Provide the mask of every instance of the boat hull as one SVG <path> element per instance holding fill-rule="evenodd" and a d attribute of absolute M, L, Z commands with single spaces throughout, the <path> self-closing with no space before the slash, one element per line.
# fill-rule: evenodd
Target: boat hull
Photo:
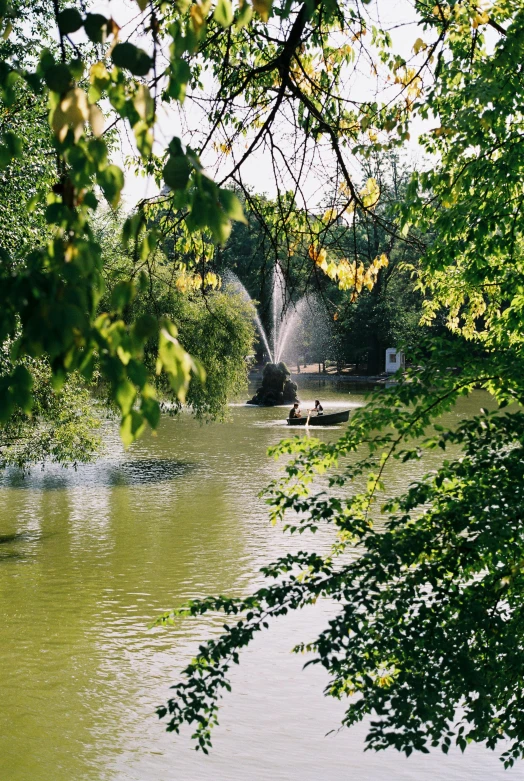
<path fill-rule="evenodd" d="M 326 414 L 319 416 L 315 415 L 311 415 L 309 419 L 309 426 L 317 426 L 334 425 L 348 421 L 350 412 L 348 409 L 337 413 Z M 287 421 L 288 425 L 293 426 L 305 426 L 307 422 L 307 415 L 300 418 L 288 418 Z"/>

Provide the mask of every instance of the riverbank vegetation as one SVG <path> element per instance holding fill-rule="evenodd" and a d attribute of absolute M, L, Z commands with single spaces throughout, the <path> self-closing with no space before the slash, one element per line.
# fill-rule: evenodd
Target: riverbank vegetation
<path fill-rule="evenodd" d="M 269 488 L 270 513 L 292 532 L 332 524 L 337 538 L 330 553 L 292 553 L 263 568 L 268 584 L 243 600 L 225 597 L 197 600 L 161 620 L 222 610 L 228 617 L 223 635 L 202 645 L 167 705 L 158 711 L 172 731 L 193 724 L 197 745 L 207 751 L 231 665 L 268 620 L 326 596 L 340 607 L 318 638 L 297 645 L 330 673 L 326 694 L 345 700 L 347 726 L 371 715 L 367 746 L 412 752 L 482 741 L 511 765 L 524 754 L 522 593 L 524 589 L 522 510 L 524 419 L 523 331 L 522 108 L 523 9 L 517 0 L 412 2 L 413 41 L 395 41 L 396 22 L 381 24 L 387 3 L 296 2 L 137 2 L 133 34 L 123 22 L 55 1 L 50 7 L 24 0 L 0 1 L 0 157 L 3 217 L 0 274 L 0 342 L 6 355 L 0 379 L 1 426 L 29 425 L 39 414 L 39 378 L 70 398 L 99 381 L 121 417 L 121 436 L 126 445 L 159 420 L 161 393 L 168 389 L 176 403 L 188 401 L 203 417 L 220 415 L 229 394 L 241 382 L 254 331 L 243 302 L 220 291 L 218 269 L 235 264 L 264 291 L 270 267 L 277 264 L 290 289 L 314 289 L 324 300 L 342 353 L 348 340 L 375 339 L 375 358 L 388 339 L 404 339 L 412 349 L 413 366 L 394 388 L 374 396 L 334 445 L 299 438 L 282 443 L 273 454 L 290 456 L 283 479 Z M 133 165 L 163 188 L 160 195 L 142 201 L 108 233 L 101 224 L 102 200 L 116 211 L 126 179 L 116 151 L 119 131 L 133 138 Z M 393 498 L 382 480 L 386 462 L 420 460 L 426 448 L 442 448 L 443 465 Z M 488 390 L 499 408 L 443 429 L 438 417 L 474 387 Z M 398 178 L 395 157 L 419 123 L 425 159 Z M 246 180 L 246 164 L 258 155 L 271 193 L 255 192 Z M 191 121 L 174 135 L 162 112 L 173 118 L 183 102 Z M 327 470 L 325 492 L 316 490 Z M 356 545 L 359 557 L 345 557 Z"/>

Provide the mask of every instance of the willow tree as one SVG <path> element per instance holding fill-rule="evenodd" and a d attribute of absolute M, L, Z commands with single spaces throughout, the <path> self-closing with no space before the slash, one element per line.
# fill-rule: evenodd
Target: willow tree
<path fill-rule="evenodd" d="M 48 355 L 58 384 L 75 369 L 89 377 L 96 360 L 122 413 L 122 437 L 129 442 L 149 423 L 156 425 L 159 402 L 141 366 L 145 342 L 157 340 L 157 372 L 164 372 L 182 400 L 192 373 L 200 370 L 179 342 L 174 324 L 143 315 L 126 323 L 121 314 L 146 278 L 149 258 L 162 233 L 172 233 L 188 274 L 198 273 L 203 284 L 217 284 L 205 269 L 216 244 L 225 243 L 233 221 L 245 218 L 233 190 L 225 186 L 245 187 L 246 166 L 257 154 L 265 175 L 272 177 L 278 201 L 270 220 L 261 215 L 277 263 L 284 267 L 297 252 L 355 298 L 387 262 L 387 255 L 364 262 L 356 247 L 343 258 L 331 251 L 327 238 L 334 222 L 352 233 L 362 224 L 377 225 L 425 252 L 418 284 L 427 293 L 426 320 L 443 311 L 462 339 L 438 345 L 438 362 L 425 358 L 424 367 L 354 416 L 346 435 L 333 446 L 285 442 L 277 452 L 294 452 L 286 478 L 269 492 L 275 518 L 299 511 L 290 528 L 333 523 L 338 539 L 330 554 L 289 555 L 264 569 L 269 579 L 277 578 L 246 600 L 219 598 L 192 603 L 185 612 L 221 609 L 242 617 L 221 638 L 205 645 L 161 715 L 170 714 L 169 729 L 195 722 L 198 742 L 206 751 L 230 663 L 270 617 L 327 596 L 340 603 L 340 612 L 310 645 L 331 678 L 327 693 L 349 699 L 345 724 L 375 713 L 367 744 L 378 749 L 390 744 L 408 752 L 484 740 L 493 749 L 503 739 L 510 739 L 504 760 L 510 764 L 523 753 L 522 413 L 484 414 L 448 430 L 432 429 L 436 417 L 473 387 L 487 388 L 501 405 L 522 400 L 522 73 L 524 14 L 519 0 L 413 0 L 413 19 L 419 23 L 411 43 L 396 51 L 390 31 L 378 22 L 388 3 L 256 0 L 137 1 L 137 17 L 130 25 L 53 1 L 53 28 L 37 29 L 41 42 L 34 61 L 21 64 L 9 42 L 25 34 L 18 2 L 0 2 L 4 41 L 0 66 L 3 112 L 1 164 L 24 157 L 19 133 L 9 127 L 19 89 L 47 98 L 57 170 L 53 186 L 38 193 L 51 238 L 21 254 L 1 255 L 0 342 L 16 338 L 16 356 Z M 127 127 L 136 141 L 136 167 L 165 184 L 162 197 L 142 204 L 124 226 L 123 241 L 132 245 L 137 273 L 114 289 L 110 306 L 101 316 L 96 309 L 102 292 L 104 257 L 90 227 L 101 193 L 115 207 L 124 184 L 124 172 L 109 155 L 114 128 Z M 414 180 L 396 221 L 385 220 L 375 178 L 362 179 L 361 164 L 371 154 L 408 143 L 413 117 L 427 122 L 428 170 Z M 463 449 L 458 459 L 454 449 L 438 471 L 384 504 L 385 533 L 372 525 L 385 463 L 421 457 L 411 438 L 445 449 L 451 444 Z M 0 409 L 6 418 L 19 403 L 30 408 L 31 376 L 27 368 L 2 379 Z M 329 494 L 309 494 L 312 477 L 359 451 L 333 478 Z M 187 110 L 186 131 L 157 144 Z M 434 238 L 427 248 L 416 238 L 419 229 Z M 350 562 L 342 554 L 357 544 L 361 554 Z M 435 384 L 436 365 L 453 366 Z M 244 195 L 256 213 L 257 204 L 246 187 Z M 357 488 L 370 471 L 366 490 Z"/>

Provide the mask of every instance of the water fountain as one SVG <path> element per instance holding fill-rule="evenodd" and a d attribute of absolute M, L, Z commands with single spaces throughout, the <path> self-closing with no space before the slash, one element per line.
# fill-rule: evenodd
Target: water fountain
<path fill-rule="evenodd" d="M 266 333 L 254 302 L 252 298 L 245 287 L 234 272 L 227 270 L 223 275 L 223 282 L 227 285 L 231 286 L 237 294 L 239 294 L 245 302 L 251 305 L 253 316 L 253 320 L 255 324 L 270 361 L 273 361 L 272 353 Z"/>
<path fill-rule="evenodd" d="M 285 351 L 292 333 L 303 314 L 308 303 L 305 297 L 301 298 L 296 304 L 287 299 L 287 294 L 285 280 L 280 267 L 276 265 L 273 275 L 271 298 L 272 327 L 269 335 L 267 334 L 252 298 L 245 287 L 234 272 L 228 270 L 223 275 L 224 282 L 232 287 L 247 303 L 251 304 L 253 312 L 253 319 L 267 355 L 271 363 L 277 364 L 283 361 L 285 357 Z"/>
<path fill-rule="evenodd" d="M 269 360 L 264 369 L 262 386 L 248 403 L 270 406 L 277 404 L 293 402 L 297 399 L 297 385 L 290 380 L 290 373 L 283 360 L 290 337 L 299 321 L 307 300 L 303 298 L 296 304 L 288 300 L 284 276 L 279 266 L 275 266 L 273 275 L 271 303 L 272 321 L 272 327 L 269 339 L 254 303 L 245 287 L 233 272 L 228 271 L 223 275 L 225 283 L 232 286 L 235 291 L 240 294 L 245 301 L 252 304 L 254 321 L 267 354 Z"/>

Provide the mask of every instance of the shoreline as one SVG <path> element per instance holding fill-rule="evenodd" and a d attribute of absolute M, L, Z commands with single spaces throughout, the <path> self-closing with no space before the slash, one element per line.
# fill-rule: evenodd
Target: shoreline
<path fill-rule="evenodd" d="M 301 380 L 314 381 L 322 385 L 327 383 L 334 384 L 342 384 L 346 386 L 352 385 L 356 388 L 364 390 L 369 390 L 381 387 L 389 387 L 395 383 L 393 376 L 384 374 L 371 376 L 363 375 L 333 374 L 328 374 L 305 372 L 296 373 L 292 372 L 289 378 L 299 386 Z M 249 371 L 249 383 L 255 383 L 262 382 L 262 370 Z"/>

